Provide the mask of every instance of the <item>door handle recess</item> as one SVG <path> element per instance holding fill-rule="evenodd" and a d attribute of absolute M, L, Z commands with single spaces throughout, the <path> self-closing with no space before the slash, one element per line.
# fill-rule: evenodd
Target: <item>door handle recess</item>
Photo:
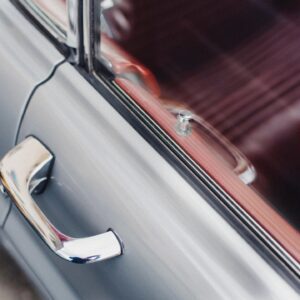
<path fill-rule="evenodd" d="M 121 242 L 117 235 L 111 230 L 101 234 L 94 236 L 82 238 L 73 238 L 66 235 L 57 230 L 40 209 L 32 197 L 32 193 L 39 193 L 43 191 L 46 186 L 54 161 L 54 157 L 50 151 L 40 142 L 35 137 L 28 137 L 4 156 L 0 163 L 0 179 L 6 192 L 18 209 L 33 228 L 44 241 L 51 250 L 61 257 L 72 262 L 85 264 L 104 260 L 121 255 L 123 251 L 123 247 Z"/>

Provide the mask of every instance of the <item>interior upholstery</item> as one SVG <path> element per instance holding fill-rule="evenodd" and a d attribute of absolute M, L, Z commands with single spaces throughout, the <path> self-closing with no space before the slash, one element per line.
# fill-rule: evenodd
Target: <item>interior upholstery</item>
<path fill-rule="evenodd" d="M 128 20 L 125 31 L 111 18 L 111 25 L 116 33 L 115 38 L 122 47 L 146 66 L 153 72 L 160 85 L 162 99 L 172 99 L 178 103 L 182 103 L 211 124 L 240 149 L 251 160 L 259 175 L 253 185 L 268 201 L 296 227 L 300 228 L 299 210 L 300 206 L 300 160 L 297 156 L 300 151 L 300 1 L 250 0 L 224 0 L 220 1 L 202 0 L 172 0 L 167 1 L 149 0 L 122 0 L 114 9 Z"/>

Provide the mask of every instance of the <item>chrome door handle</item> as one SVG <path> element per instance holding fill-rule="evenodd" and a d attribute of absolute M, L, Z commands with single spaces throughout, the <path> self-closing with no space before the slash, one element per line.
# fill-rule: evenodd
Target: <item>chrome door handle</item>
<path fill-rule="evenodd" d="M 235 162 L 235 167 L 234 165 L 233 171 L 244 183 L 248 185 L 252 184 L 255 180 L 257 176 L 256 170 L 252 164 L 244 154 L 239 150 L 224 136 L 220 133 L 211 125 L 201 117 L 195 114 L 189 110 L 179 106 L 171 105 L 166 105 L 167 110 L 177 117 L 177 123 L 175 129 L 178 134 L 182 136 L 187 136 L 191 133 L 192 129 L 192 123 L 194 122 L 214 140 L 232 157 Z"/>
<path fill-rule="evenodd" d="M 0 163 L 0 179 L 6 192 L 25 218 L 44 241 L 51 250 L 61 257 L 69 261 L 77 263 L 90 263 L 100 261 L 121 255 L 123 247 L 117 235 L 111 230 L 101 234 L 94 236 L 82 238 L 72 238 L 62 233 L 54 227 L 37 205 L 31 196 L 32 192 L 40 192 L 44 189 L 49 177 L 52 165 L 54 161 L 54 157 L 46 147 L 34 137 L 29 137 L 6 154 Z"/>

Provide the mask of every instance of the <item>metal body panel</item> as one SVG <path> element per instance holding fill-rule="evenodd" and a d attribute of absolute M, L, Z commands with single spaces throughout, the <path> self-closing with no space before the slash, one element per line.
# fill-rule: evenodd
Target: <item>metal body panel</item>
<path fill-rule="evenodd" d="M 47 39 L 25 19 L 23 15 L 8 1 L 1 1 L 0 10 L 0 55 L 1 59 L 0 76 L 0 158 L 10 149 L 14 146 L 18 125 L 29 96 L 36 84 L 47 77 L 55 64 L 59 61 L 63 60 L 63 57 Z M 5 198 L 0 204 L 0 225 L 3 221 L 9 208 L 9 202 Z"/>
<path fill-rule="evenodd" d="M 76 299 L 265 299 L 298 299 L 296 292 L 255 251 L 204 199 L 204 195 L 198 193 L 133 129 L 73 67 L 66 63 L 59 67 L 53 78 L 37 91 L 32 100 L 23 122 L 19 142 L 29 135 L 37 136 L 54 154 L 56 161 L 47 191 L 35 197 L 36 202 L 57 228 L 68 234 L 78 237 L 95 234 L 111 227 L 119 233 L 125 245 L 125 255 L 108 261 L 89 265 L 76 265 L 65 261 L 54 255 L 28 226 L 17 211 L 13 209 L 4 228 L 11 243 L 18 248 L 24 260 L 47 288 L 51 296 L 56 299 Z"/>
<path fill-rule="evenodd" d="M 1 1 L 0 12 L 0 55 L 1 59 L 0 76 L 0 86 L 1 96 L 0 123 L 0 134 L 1 138 L 0 145 L 0 158 L 14 145 L 18 122 L 30 93 L 36 85 L 47 77 L 53 68 L 59 61 L 63 60 L 63 56 L 56 49 L 9 1 Z"/>

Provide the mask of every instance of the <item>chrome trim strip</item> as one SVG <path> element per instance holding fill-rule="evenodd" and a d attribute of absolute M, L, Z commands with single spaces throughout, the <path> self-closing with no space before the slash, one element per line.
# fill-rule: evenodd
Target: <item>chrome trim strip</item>
<path fill-rule="evenodd" d="M 67 41 L 67 33 L 60 25 L 56 23 L 51 19 L 50 19 L 48 15 L 44 12 L 35 4 L 34 4 L 32 0 L 19 0 L 19 3 L 35 18 L 40 22 L 42 26 L 46 28 L 54 38 L 55 38 L 60 42 L 66 43 Z"/>
<path fill-rule="evenodd" d="M 72 238 L 62 233 L 51 223 L 40 209 L 32 198 L 31 193 L 38 193 L 43 191 L 49 178 L 51 167 L 54 161 L 54 157 L 45 146 L 33 137 L 29 137 L 22 142 L 6 154 L 0 163 L 0 179 L 8 195 L 24 217 L 51 250 L 59 256 L 71 262 L 83 264 L 101 261 L 121 255 L 123 252 L 123 246 L 116 234 L 111 229 L 102 234 L 89 237 L 81 238 Z"/>
<path fill-rule="evenodd" d="M 67 39 L 66 43 L 69 47 L 74 48 L 78 48 L 78 39 L 79 41 L 78 33 L 79 35 L 78 28 L 78 18 L 79 12 L 78 8 L 79 8 L 77 0 L 67 0 L 67 6 L 68 22 L 68 26 Z"/>
<path fill-rule="evenodd" d="M 84 51 L 84 55 L 87 61 L 87 66 L 89 71 L 92 71 L 93 65 L 92 61 L 93 62 L 92 58 L 93 52 L 91 38 L 91 18 L 92 4 L 91 0 L 83 0 L 83 39 Z"/>

